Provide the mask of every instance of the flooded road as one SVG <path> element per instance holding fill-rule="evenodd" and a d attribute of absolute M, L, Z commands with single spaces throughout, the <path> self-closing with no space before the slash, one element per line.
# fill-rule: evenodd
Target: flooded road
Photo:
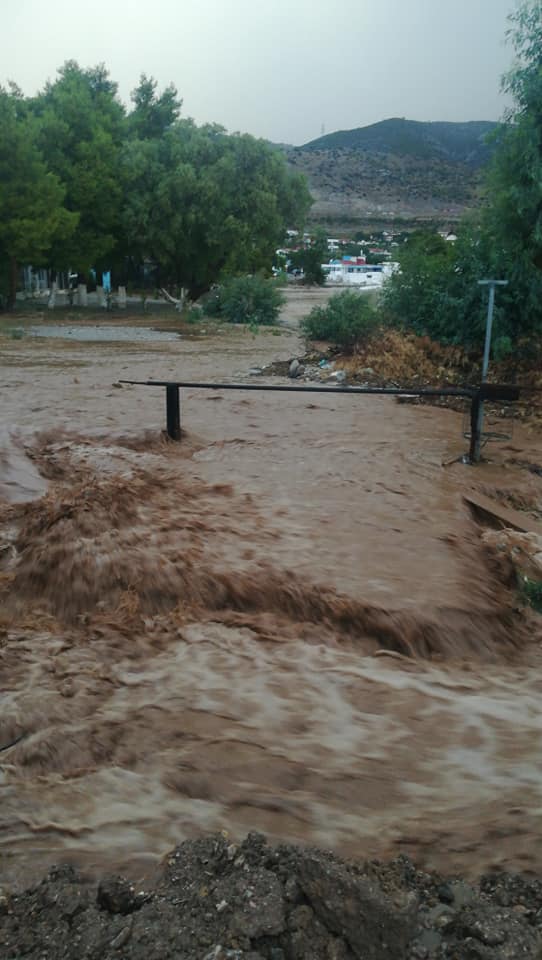
<path fill-rule="evenodd" d="M 350 857 L 406 852 L 427 865 L 470 873 L 493 866 L 539 870 L 542 864 L 538 822 L 542 798 L 542 716 L 538 617 L 519 609 L 506 561 L 487 548 L 462 496 L 474 488 L 542 500 L 542 480 L 512 462 L 542 458 L 540 439 L 523 432 L 493 450 L 493 463 L 473 469 L 452 461 L 465 450 L 460 413 L 396 403 L 392 398 L 188 391 L 182 393 L 183 443 L 164 442 L 164 390 L 116 385 L 119 378 L 247 381 L 249 369 L 302 353 L 295 330 L 250 332 L 226 327 L 211 335 L 163 342 L 77 343 L 59 339 L 1 340 L 3 449 L 0 513 L 0 663 L 2 698 L 0 731 L 0 849 L 2 877 L 21 884 L 55 861 L 70 859 L 89 870 L 112 866 L 141 873 L 181 839 L 205 830 L 225 829 L 237 836 L 258 828 L 277 838 L 317 843 Z"/>

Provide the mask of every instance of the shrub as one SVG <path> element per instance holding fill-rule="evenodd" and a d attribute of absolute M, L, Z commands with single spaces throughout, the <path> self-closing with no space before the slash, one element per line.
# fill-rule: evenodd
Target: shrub
<path fill-rule="evenodd" d="M 351 349 L 357 344 L 368 338 L 375 330 L 379 323 L 379 317 L 366 294 L 353 291 L 343 291 L 332 296 L 326 306 L 314 307 L 308 317 L 304 318 L 301 325 L 304 332 L 311 340 L 327 340 L 339 347 L 346 349 Z"/>
<path fill-rule="evenodd" d="M 224 282 L 207 302 L 204 310 L 210 315 L 216 315 L 231 323 L 243 323 L 251 325 L 271 325 L 276 321 L 281 308 L 286 300 L 277 285 L 271 280 L 267 280 L 258 275 L 235 277 Z"/>
<path fill-rule="evenodd" d="M 190 324 L 196 324 L 202 321 L 204 314 L 203 308 L 199 305 L 191 305 L 186 313 L 186 322 Z"/>

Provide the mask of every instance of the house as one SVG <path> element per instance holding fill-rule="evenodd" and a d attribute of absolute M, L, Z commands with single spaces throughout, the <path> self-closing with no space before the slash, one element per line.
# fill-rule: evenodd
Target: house
<path fill-rule="evenodd" d="M 326 280 L 331 285 L 336 285 L 363 287 L 369 289 L 378 289 L 382 286 L 386 278 L 392 275 L 399 266 L 395 263 L 391 263 L 375 265 L 367 264 L 363 257 L 345 257 L 340 260 L 336 259 L 322 265 Z"/>

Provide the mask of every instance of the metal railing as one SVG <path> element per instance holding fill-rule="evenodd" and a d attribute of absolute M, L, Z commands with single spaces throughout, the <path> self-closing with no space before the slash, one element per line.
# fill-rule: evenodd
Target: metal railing
<path fill-rule="evenodd" d="M 181 441 L 181 422 L 180 389 L 190 389 L 303 393 L 335 393 L 343 395 L 380 395 L 410 397 L 456 397 L 470 400 L 470 446 L 466 459 L 473 464 L 480 459 L 480 408 L 484 401 L 509 402 L 517 401 L 520 396 L 520 388 L 512 385 L 483 383 L 474 387 L 424 388 L 409 388 L 358 386 L 300 386 L 262 384 L 148 380 L 144 381 L 128 380 L 119 380 L 118 383 L 140 386 L 163 387 L 166 391 L 166 434 L 174 441 Z"/>

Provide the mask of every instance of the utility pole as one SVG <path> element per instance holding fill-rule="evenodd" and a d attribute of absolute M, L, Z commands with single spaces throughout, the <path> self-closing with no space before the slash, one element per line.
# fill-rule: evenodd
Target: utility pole
<path fill-rule="evenodd" d="M 492 332 L 493 318 L 495 302 L 495 287 L 508 285 L 508 281 L 492 279 L 479 281 L 479 286 L 489 286 L 489 295 L 485 343 L 482 368 L 482 383 L 486 383 L 490 356 Z M 479 406 L 476 430 L 476 435 L 473 447 L 474 453 L 473 458 L 474 462 L 479 462 L 481 458 L 481 440 L 483 427 L 484 409 L 483 401 L 480 401 Z"/>

